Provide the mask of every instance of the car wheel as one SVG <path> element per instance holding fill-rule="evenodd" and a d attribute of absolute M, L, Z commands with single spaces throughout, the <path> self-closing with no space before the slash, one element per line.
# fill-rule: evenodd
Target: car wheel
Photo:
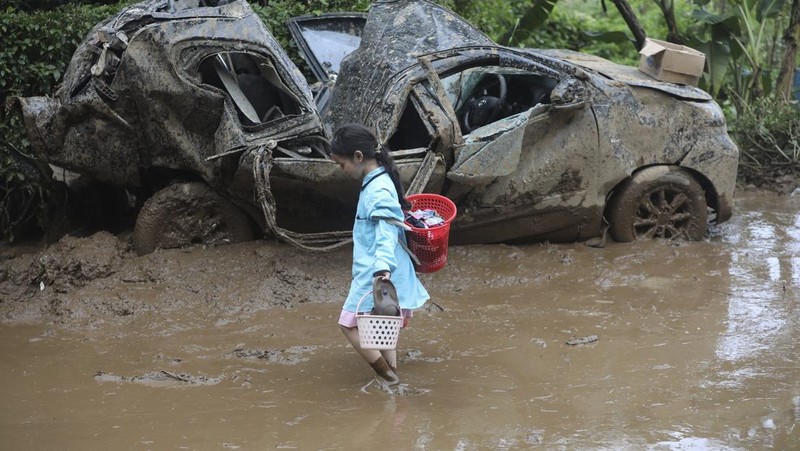
<path fill-rule="evenodd" d="M 621 185 L 614 193 L 607 212 L 610 232 L 615 241 L 622 242 L 653 238 L 699 240 L 705 236 L 708 215 L 704 190 L 694 178 L 680 168 L 667 166 L 654 166 L 639 171 Z"/>
<path fill-rule="evenodd" d="M 174 248 L 198 243 L 214 245 L 253 240 L 253 228 L 250 220 L 244 212 L 204 183 L 193 182 L 173 184 L 157 192 L 145 202 L 137 217 L 133 235 L 133 247 L 139 255 L 147 254 L 158 248 Z"/>

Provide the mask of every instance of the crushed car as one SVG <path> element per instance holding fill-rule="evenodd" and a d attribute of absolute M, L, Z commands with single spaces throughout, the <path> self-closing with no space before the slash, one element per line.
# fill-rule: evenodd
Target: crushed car
<path fill-rule="evenodd" d="M 499 45 L 455 13 L 428 0 L 374 1 L 368 13 L 340 13 L 294 18 L 287 24 L 307 64 L 308 80 L 245 1 L 151 0 L 131 6 L 97 25 L 78 48 L 55 96 L 18 99 L 37 159 L 130 192 L 139 202 L 132 240 L 140 253 L 192 243 L 236 242 L 267 234 L 316 252 L 346 244 L 359 188 L 332 161 L 326 145 L 334 129 L 352 121 L 370 126 L 395 158 L 408 193 L 434 192 L 454 200 L 460 213 L 451 227 L 451 243 L 476 243 L 585 240 L 608 232 L 621 242 L 646 238 L 703 239 L 709 220 L 720 224 L 731 217 L 739 151 L 727 133 L 725 116 L 709 94 L 696 87 L 659 82 L 633 68 L 574 51 L 512 48 Z"/>

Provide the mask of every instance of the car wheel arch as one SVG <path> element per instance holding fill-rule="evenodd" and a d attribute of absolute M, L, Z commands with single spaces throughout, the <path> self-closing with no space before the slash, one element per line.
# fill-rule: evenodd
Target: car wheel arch
<path fill-rule="evenodd" d="M 691 184 L 690 191 L 702 190 L 704 205 L 716 211 L 719 201 L 716 190 L 711 182 L 702 174 L 692 169 L 678 165 L 669 165 L 658 164 L 639 167 L 627 177 L 617 183 L 606 195 L 606 200 L 603 213 L 603 222 L 607 224 L 612 235 L 617 241 L 631 241 L 637 238 L 625 237 L 620 238 L 619 225 L 614 225 L 615 219 L 614 210 L 619 209 L 619 203 L 631 190 L 632 185 L 644 185 L 657 180 L 661 177 L 670 174 L 675 174 L 678 178 L 683 177 L 687 184 Z M 702 213 L 703 219 L 707 218 L 704 211 Z"/>
<path fill-rule="evenodd" d="M 719 210 L 719 204 L 720 202 L 717 190 L 711 181 L 702 173 L 686 166 L 679 166 L 681 170 L 686 172 L 694 178 L 698 182 L 705 192 L 705 197 L 707 206 L 716 212 Z"/>

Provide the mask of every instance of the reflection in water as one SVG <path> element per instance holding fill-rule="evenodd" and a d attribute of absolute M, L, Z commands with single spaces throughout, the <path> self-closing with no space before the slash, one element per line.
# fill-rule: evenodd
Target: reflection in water
<path fill-rule="evenodd" d="M 730 252 L 730 292 L 728 313 L 727 332 L 718 342 L 717 353 L 720 358 L 733 361 L 757 356 L 763 351 L 772 349 L 793 338 L 794 331 L 792 321 L 796 307 L 785 302 L 788 289 L 799 286 L 800 270 L 797 263 L 798 257 L 788 254 L 787 249 L 797 249 L 800 244 L 800 215 L 795 211 L 782 212 L 744 211 L 735 221 L 742 224 L 730 232 L 725 240 L 733 246 Z"/>
<path fill-rule="evenodd" d="M 791 264 L 793 287 L 800 287 L 800 257 L 791 257 Z M 798 237 L 798 243 L 800 243 L 800 237 Z M 797 228 L 800 230 L 800 227 Z"/>
<path fill-rule="evenodd" d="M 675 451 L 704 451 L 708 450 L 723 451 L 731 451 L 741 449 L 739 448 L 727 446 L 721 441 L 704 438 L 690 437 L 683 437 L 673 441 L 664 441 L 652 446 L 648 447 L 649 450 L 658 451 L 674 450 Z"/>
<path fill-rule="evenodd" d="M 715 387 L 726 392 L 745 409 L 755 399 L 767 400 L 768 409 L 753 409 L 753 413 L 763 414 L 759 423 L 741 424 L 737 427 L 726 425 L 738 441 L 763 448 L 795 449 L 798 445 L 795 430 L 800 424 L 800 419 L 795 412 L 800 388 L 796 374 L 787 375 L 785 369 L 796 371 L 800 318 L 797 306 L 797 292 L 800 287 L 800 256 L 800 214 L 797 207 L 797 200 L 785 199 L 771 206 L 756 195 L 739 200 L 739 212 L 722 240 L 730 245 L 730 283 L 725 333 L 719 337 L 715 352 L 719 360 L 718 375 L 702 385 L 706 388 Z M 684 447 L 679 443 L 666 449 L 708 449 L 703 444 Z M 714 443 L 712 449 L 725 449 Z"/>

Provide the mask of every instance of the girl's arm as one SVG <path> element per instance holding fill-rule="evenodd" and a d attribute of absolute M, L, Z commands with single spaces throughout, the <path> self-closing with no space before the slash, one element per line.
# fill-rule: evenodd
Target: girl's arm
<path fill-rule="evenodd" d="M 394 254 L 398 239 L 397 226 L 393 225 L 382 219 L 378 219 L 376 229 L 375 238 L 376 242 L 375 259 L 373 266 L 373 276 L 385 271 L 394 272 L 397 266 Z"/>
<path fill-rule="evenodd" d="M 396 268 L 397 264 L 395 257 L 395 252 L 399 236 L 397 226 L 389 223 L 384 219 L 398 219 L 402 222 L 402 211 L 396 198 L 387 189 L 379 189 L 372 193 L 368 202 L 372 207 L 369 213 L 369 219 L 377 222 L 375 229 L 375 251 L 373 267 L 373 274 L 385 271 L 394 272 Z"/>

